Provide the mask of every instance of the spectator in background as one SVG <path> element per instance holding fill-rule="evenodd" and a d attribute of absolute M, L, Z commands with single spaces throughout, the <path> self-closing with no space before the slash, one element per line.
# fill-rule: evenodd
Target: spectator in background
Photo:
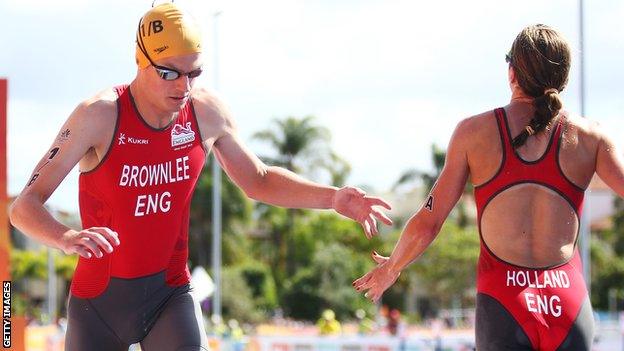
<path fill-rule="evenodd" d="M 371 319 L 366 316 L 366 312 L 362 309 L 358 309 L 356 312 L 356 317 L 358 321 L 358 334 L 360 335 L 364 335 L 371 334 L 374 332 L 375 328 L 375 323 Z"/>
<path fill-rule="evenodd" d="M 392 309 L 389 314 L 388 317 L 388 322 L 387 326 L 389 334 L 395 336 L 400 336 L 402 333 L 401 312 L 397 309 Z"/>
<path fill-rule="evenodd" d="M 334 311 L 330 309 L 327 309 L 323 311 L 321 318 L 318 320 L 317 324 L 319 331 L 320 335 L 336 335 L 341 333 L 342 331 L 340 322 L 336 320 Z"/>

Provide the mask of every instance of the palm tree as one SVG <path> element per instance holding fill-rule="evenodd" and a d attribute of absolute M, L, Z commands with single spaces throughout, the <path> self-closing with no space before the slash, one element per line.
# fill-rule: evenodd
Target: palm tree
<path fill-rule="evenodd" d="M 332 183 L 337 186 L 342 186 L 350 171 L 350 165 L 330 149 L 329 144 L 331 137 L 328 129 L 315 124 L 313 115 L 300 118 L 290 116 L 284 119 L 276 119 L 272 122 L 276 128 L 263 130 L 254 134 L 252 138 L 269 143 L 274 150 L 276 154 L 272 156 L 260 156 L 264 161 L 269 164 L 283 167 L 297 173 L 304 174 L 315 179 L 319 171 L 326 173 Z M 278 250 L 278 254 L 273 264 L 276 270 L 290 274 L 294 273 L 295 265 L 292 261 L 294 249 L 291 238 L 284 240 L 285 235 L 291 235 L 295 217 L 300 212 L 291 209 L 287 211 L 288 217 L 284 226 L 275 227 L 269 224 L 273 242 Z M 274 211 L 259 204 L 263 217 L 274 217 Z"/>
<path fill-rule="evenodd" d="M 446 151 L 442 149 L 435 144 L 432 144 L 431 149 L 431 159 L 434 167 L 434 171 L 430 173 L 420 171 L 414 168 L 411 168 L 403 172 L 392 188 L 394 192 L 400 186 L 412 183 L 418 180 L 422 181 L 425 186 L 425 190 L 427 194 L 431 191 L 444 166 L 446 155 Z"/>
<path fill-rule="evenodd" d="M 269 143 L 277 153 L 275 157 L 266 156 L 262 157 L 267 163 L 283 167 L 297 173 L 309 174 L 320 167 L 331 174 L 341 171 L 348 174 L 350 170 L 349 165 L 328 148 L 331 137 L 328 128 L 313 124 L 314 116 L 307 116 L 300 119 L 291 116 L 284 119 L 277 119 L 273 121 L 277 128 L 260 131 L 254 134 L 253 138 Z"/>

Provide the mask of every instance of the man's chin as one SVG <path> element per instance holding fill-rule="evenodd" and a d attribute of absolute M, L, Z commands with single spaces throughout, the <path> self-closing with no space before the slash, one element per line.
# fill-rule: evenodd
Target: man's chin
<path fill-rule="evenodd" d="M 172 112 L 176 112 L 180 109 L 185 106 L 186 102 L 188 101 L 188 97 L 182 98 L 176 98 L 168 97 L 167 100 L 167 106 L 171 108 Z"/>

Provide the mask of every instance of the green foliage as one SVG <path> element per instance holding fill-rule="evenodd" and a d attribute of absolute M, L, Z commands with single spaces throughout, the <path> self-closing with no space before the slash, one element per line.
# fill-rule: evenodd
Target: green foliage
<path fill-rule="evenodd" d="M 222 300 L 223 314 L 228 318 L 233 318 L 242 321 L 255 323 L 264 319 L 264 315 L 257 307 L 254 300 L 252 289 L 248 286 L 242 271 L 239 267 L 227 267 L 223 269 L 222 280 Z"/>
<path fill-rule="evenodd" d="M 590 254 L 592 259 L 591 276 L 591 288 L 592 292 L 591 297 L 593 308 L 600 310 L 607 310 L 609 306 L 609 297 L 610 291 L 615 291 L 616 296 L 620 303 L 619 308 L 623 308 L 622 303 L 624 300 L 624 258 L 616 254 L 616 246 L 612 243 L 619 240 L 613 235 L 613 231 L 606 231 L 608 232 L 592 235 L 591 244 Z"/>
<path fill-rule="evenodd" d="M 66 281 L 71 281 L 76 266 L 78 261 L 78 255 L 69 255 L 59 254 L 55 256 L 55 270 L 57 275 L 58 275 Z"/>
<path fill-rule="evenodd" d="M 11 253 L 11 275 L 12 279 L 18 281 L 27 278 L 43 279 L 47 278 L 47 251 L 43 249 L 39 251 L 34 251 L 12 250 Z"/>
<path fill-rule="evenodd" d="M 20 281 L 24 279 L 47 279 L 48 273 L 47 269 L 48 249 L 43 249 L 36 251 L 13 249 L 11 252 L 11 276 L 14 281 Z M 71 279 L 78 260 L 78 255 L 65 255 L 58 252 L 54 252 L 54 257 L 55 273 L 68 282 Z"/>
<path fill-rule="evenodd" d="M 624 236 L 623 238 L 624 230 L 624 198 L 616 197 L 614 201 L 614 207 L 615 213 L 613 216 L 613 228 L 610 242 L 613 244 L 614 253 L 620 257 L 624 256 Z"/>
<path fill-rule="evenodd" d="M 476 281 L 476 264 L 479 253 L 479 237 L 475 227 L 462 228 L 452 222 L 447 221 L 443 226 L 438 236 L 429 248 L 408 268 L 401 275 L 396 283 L 384 297 L 384 302 L 393 307 L 403 307 L 403 298 L 407 293 L 412 276 L 411 272 L 415 272 L 417 281 L 420 286 L 424 286 L 433 303 L 442 307 L 450 307 L 453 299 L 458 296 L 470 303 L 474 298 L 474 289 Z M 389 238 L 383 252 L 390 253 L 399 235 L 399 231 Z"/>
<path fill-rule="evenodd" d="M 24 291 L 24 283 L 29 280 L 44 280 L 48 278 L 48 249 L 43 248 L 38 251 L 21 250 L 13 248 L 11 252 L 11 277 L 15 285 L 14 289 L 13 310 L 16 315 L 27 315 L 36 319 L 40 318 L 42 312 L 32 302 L 30 297 L 28 291 Z M 53 249 L 55 274 L 65 281 L 66 286 L 72 278 L 74 270 L 78 260 L 78 255 L 65 255 Z"/>
<path fill-rule="evenodd" d="M 28 301 L 27 303 L 28 298 L 25 293 L 20 293 L 16 294 L 12 293 L 12 313 L 15 315 L 20 316 L 24 316 L 28 314 L 29 314 L 29 308 Z"/>
<path fill-rule="evenodd" d="M 319 314 L 324 302 L 322 298 L 319 296 L 320 292 L 319 290 L 320 280 L 314 269 L 310 267 L 298 270 L 294 276 L 289 280 L 285 282 L 284 292 L 281 301 L 281 305 L 287 315 L 291 318 L 309 320 L 314 320 Z"/>
<path fill-rule="evenodd" d="M 299 269 L 293 278 L 286 282 L 285 292 L 281 304 L 287 315 L 293 318 L 313 321 L 318 318 L 323 309 L 330 308 L 334 310 L 339 319 L 352 318 L 353 312 L 359 308 L 367 309 L 371 314 L 373 306 L 353 289 L 351 283 L 356 277 L 365 272 L 357 269 L 358 264 L 344 257 L 353 257 L 349 250 L 340 244 L 334 243 L 323 249 L 318 251 L 313 263 L 308 267 Z"/>
<path fill-rule="evenodd" d="M 247 255 L 247 236 L 245 235 L 250 224 L 253 207 L 252 203 L 245 195 L 226 175 L 222 173 L 221 195 L 223 246 L 223 260 L 224 264 L 239 262 L 240 258 Z M 189 258 L 193 265 L 199 265 L 209 268 L 210 264 L 212 228 L 212 163 L 215 157 L 210 157 L 202 171 L 198 180 L 191 204 L 190 215 L 189 244 Z"/>
<path fill-rule="evenodd" d="M 619 303 L 617 308 L 622 309 L 624 305 L 624 202 L 621 198 L 617 197 L 614 201 L 613 227 L 609 230 L 604 231 L 597 233 L 592 233 L 590 250 L 592 266 L 591 269 L 591 298 L 594 308 L 600 310 L 607 310 L 609 307 L 609 294 L 614 293 Z"/>
<path fill-rule="evenodd" d="M 316 125 L 312 116 L 307 116 L 302 118 L 290 117 L 274 120 L 273 128 L 260 131 L 254 134 L 254 138 L 269 144 L 273 150 L 273 155 L 265 155 L 260 157 L 269 164 L 282 167 L 314 179 L 320 172 L 327 176 L 335 185 L 342 185 L 351 170 L 349 164 L 333 152 L 329 146 L 331 137 L 328 128 Z M 266 219 L 285 213 L 260 207 L 260 227 L 269 234 L 274 247 L 271 251 L 275 254 L 270 263 L 275 272 L 275 279 L 278 286 L 282 286 L 287 276 L 292 276 L 299 265 L 299 252 L 303 251 L 296 244 L 297 239 L 293 237 L 297 226 L 297 218 L 306 216 L 303 211 L 291 209 L 286 211 L 286 216 L 281 218 L 274 222 Z"/>
<path fill-rule="evenodd" d="M 325 245 L 316 252 L 312 265 L 320 279 L 319 291 L 319 295 L 324 302 L 323 308 L 331 307 L 340 319 L 348 318 L 353 316 L 353 311 L 359 308 L 366 308 L 370 310 L 370 303 L 360 294 L 355 291 L 352 286 L 352 281 L 358 277 L 365 273 L 365 263 L 371 259 L 367 255 L 363 255 L 342 244 L 336 242 Z"/>
<path fill-rule="evenodd" d="M 475 227 L 469 228 L 462 228 L 451 222 L 446 222 L 436 240 L 414 265 L 414 269 L 418 272 L 422 284 L 445 305 L 449 305 L 453 297 L 473 291 L 476 283 L 476 265 L 480 250 L 479 236 Z"/>
<path fill-rule="evenodd" d="M 358 224 L 334 214 L 313 212 L 305 219 L 297 223 L 294 236 L 297 249 L 296 254 L 297 269 L 296 274 L 285 282 L 281 303 L 287 315 L 294 318 L 310 320 L 315 320 L 323 309 L 332 308 L 340 318 L 351 318 L 355 309 L 362 308 L 372 312 L 373 306 L 352 288 L 352 281 L 366 272 L 371 265 L 370 253 L 374 247 L 379 245 L 379 238 L 368 242 Z"/>
<path fill-rule="evenodd" d="M 241 274 L 250 290 L 255 306 L 265 313 L 271 311 L 277 307 L 277 293 L 274 279 L 269 268 L 263 263 L 256 261 L 250 261 L 240 268 Z"/>

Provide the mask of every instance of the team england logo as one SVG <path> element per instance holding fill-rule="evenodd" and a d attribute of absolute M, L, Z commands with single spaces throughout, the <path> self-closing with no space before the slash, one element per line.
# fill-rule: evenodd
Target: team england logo
<path fill-rule="evenodd" d="M 195 140 L 195 132 L 191 128 L 191 122 L 187 122 L 185 127 L 180 124 L 175 124 L 171 131 L 171 146 L 174 147 L 185 144 L 189 143 Z"/>

